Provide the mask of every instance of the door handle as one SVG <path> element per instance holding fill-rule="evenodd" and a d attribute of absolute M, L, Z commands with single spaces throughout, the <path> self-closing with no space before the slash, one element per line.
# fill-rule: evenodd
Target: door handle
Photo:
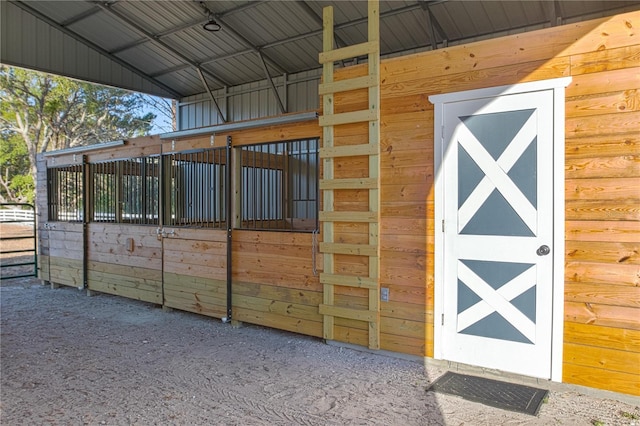
<path fill-rule="evenodd" d="M 539 256 L 545 256 L 549 254 L 551 250 L 550 250 L 549 246 L 545 245 L 542 245 L 537 249 L 536 254 Z"/>

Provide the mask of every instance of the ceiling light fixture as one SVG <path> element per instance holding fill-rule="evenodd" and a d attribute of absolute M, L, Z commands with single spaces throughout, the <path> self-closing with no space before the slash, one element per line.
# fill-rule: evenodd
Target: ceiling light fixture
<path fill-rule="evenodd" d="M 221 30 L 221 25 L 217 23 L 214 17 L 214 13 L 207 7 L 203 1 L 198 2 L 208 17 L 208 21 L 203 24 L 203 29 L 210 32 L 216 32 Z"/>
<path fill-rule="evenodd" d="M 214 18 L 213 13 L 209 12 L 208 22 L 207 22 L 203 25 L 203 29 L 207 31 L 214 32 L 216 32 L 221 30 L 221 25 L 216 22 Z"/>

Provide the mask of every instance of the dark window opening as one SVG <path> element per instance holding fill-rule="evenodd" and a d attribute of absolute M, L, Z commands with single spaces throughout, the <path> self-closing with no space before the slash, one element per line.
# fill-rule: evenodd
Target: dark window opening
<path fill-rule="evenodd" d="M 227 180 L 227 163 L 226 148 L 214 148 L 205 150 L 183 153 L 177 153 L 164 156 L 165 181 L 165 199 L 164 226 L 202 227 L 219 228 L 226 227 L 227 219 L 225 200 Z"/>
<path fill-rule="evenodd" d="M 319 143 L 317 138 L 284 142 L 276 142 L 238 147 L 241 168 L 240 179 L 240 228 L 247 229 L 295 231 L 313 231 L 318 229 L 318 184 L 319 174 L 318 147 Z"/>

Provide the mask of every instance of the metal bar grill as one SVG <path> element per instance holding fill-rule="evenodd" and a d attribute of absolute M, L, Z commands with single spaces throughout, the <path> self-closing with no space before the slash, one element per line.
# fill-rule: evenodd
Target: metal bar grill
<path fill-rule="evenodd" d="M 313 231 L 318 229 L 318 138 L 292 141 L 240 146 L 239 151 L 241 170 L 241 201 L 240 206 L 241 228 L 286 231 Z"/>
<path fill-rule="evenodd" d="M 165 205 L 164 226 L 223 228 L 227 225 L 227 214 L 224 199 L 227 186 L 227 150 L 223 147 L 190 152 L 174 153 L 164 156 L 165 179 L 164 183 L 166 204 Z"/>
<path fill-rule="evenodd" d="M 82 165 L 75 165 L 47 168 L 47 199 L 48 221 L 81 221 L 83 212 L 83 187 L 84 177 Z"/>
<path fill-rule="evenodd" d="M 159 224 L 160 167 L 160 157 L 143 157 L 89 164 L 89 168 L 92 191 L 91 197 L 92 201 L 91 219 L 95 222 L 129 223 L 144 225 Z"/>

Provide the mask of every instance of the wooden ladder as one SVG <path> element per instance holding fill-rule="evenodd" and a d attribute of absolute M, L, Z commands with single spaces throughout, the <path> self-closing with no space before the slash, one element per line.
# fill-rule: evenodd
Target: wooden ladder
<path fill-rule="evenodd" d="M 318 310 L 324 316 L 323 335 L 326 340 L 334 340 L 335 317 L 368 322 L 368 345 L 370 349 L 380 349 L 379 233 L 380 205 L 379 201 L 380 139 L 380 72 L 379 9 L 378 0 L 368 0 L 368 41 L 360 44 L 334 49 L 333 7 L 329 6 L 323 9 L 323 51 L 319 56 L 319 61 L 323 66 L 323 81 L 319 88 L 319 93 L 323 98 L 323 114 L 318 121 L 323 130 L 323 146 L 320 150 L 320 157 L 323 162 L 323 177 L 320 181 L 320 188 L 323 192 L 323 206 L 319 216 L 323 232 L 323 242 L 318 246 L 324 258 L 324 272 L 320 274 L 320 281 L 323 285 L 323 301 Z M 368 89 L 368 109 L 338 113 L 334 113 L 334 94 L 358 89 Z M 368 190 L 368 211 L 351 211 L 335 210 L 334 199 L 336 190 Z M 334 62 L 364 56 L 368 56 L 368 75 L 334 82 Z M 354 178 L 335 178 L 335 162 L 353 156 L 368 156 L 368 177 Z M 363 288 L 368 290 L 368 309 L 359 309 L 336 305 L 335 290 L 337 286 Z M 340 144 L 339 138 L 334 138 L 334 126 L 368 122 L 368 143 L 353 145 Z M 341 240 L 334 229 L 337 222 L 348 223 L 368 223 L 368 244 L 355 244 L 337 243 Z M 336 274 L 336 255 L 352 255 L 368 257 L 368 276 Z"/>

